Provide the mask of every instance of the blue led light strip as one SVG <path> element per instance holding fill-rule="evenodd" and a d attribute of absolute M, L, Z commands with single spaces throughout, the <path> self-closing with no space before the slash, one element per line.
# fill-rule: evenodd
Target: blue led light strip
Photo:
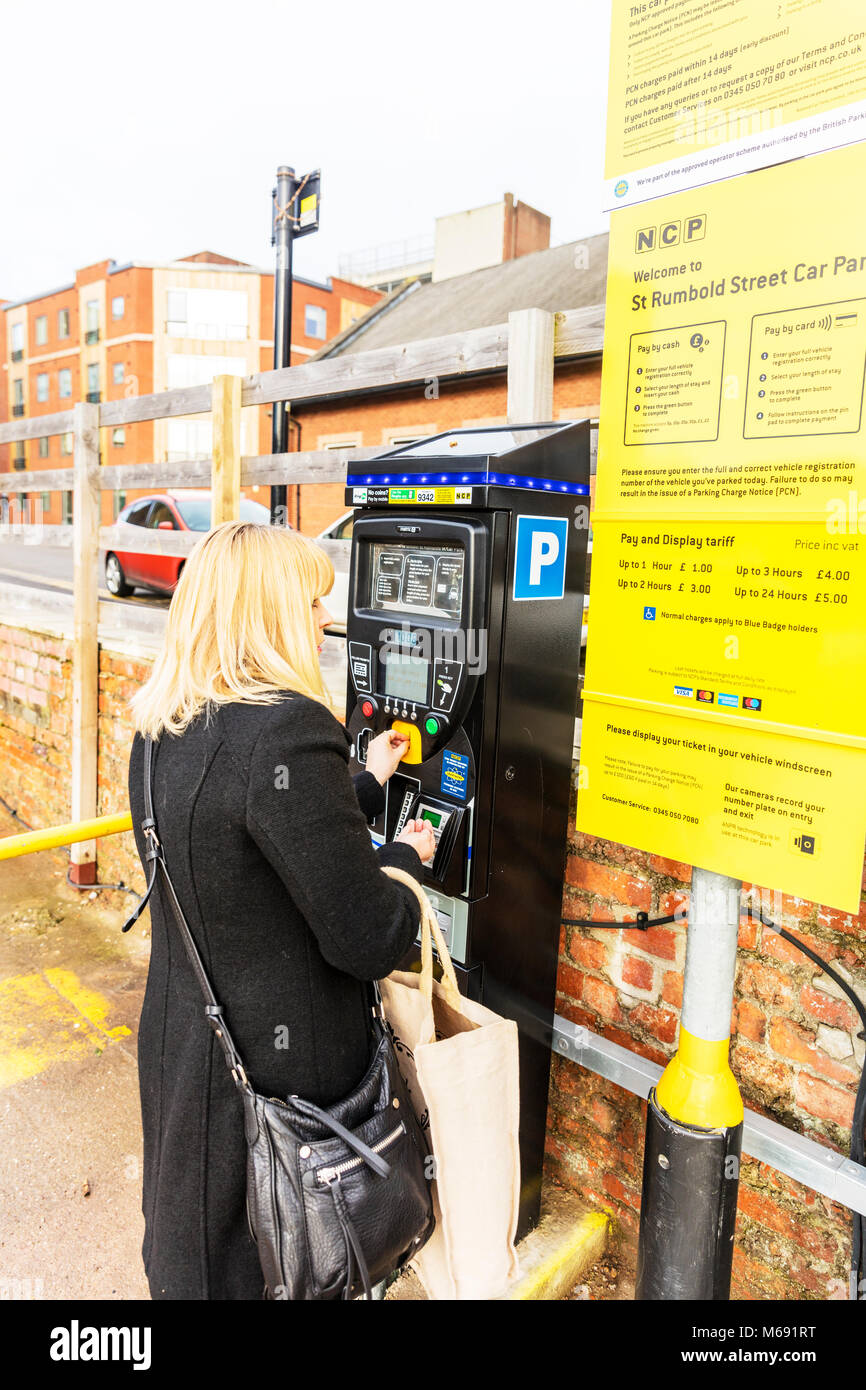
<path fill-rule="evenodd" d="M 347 474 L 346 482 L 348 486 L 383 485 L 396 486 L 487 485 L 520 488 L 541 492 L 555 492 L 588 497 L 590 488 L 586 485 L 540 478 L 533 478 L 502 472 L 486 471 L 462 474 L 453 472 L 403 475 L 399 472 L 384 474 Z"/>

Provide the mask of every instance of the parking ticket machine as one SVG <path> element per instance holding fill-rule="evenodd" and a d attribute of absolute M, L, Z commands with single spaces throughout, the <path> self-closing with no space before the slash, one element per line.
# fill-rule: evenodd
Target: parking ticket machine
<path fill-rule="evenodd" d="M 590 425 L 586 422 L 462 429 L 418 441 L 367 461 L 347 479 L 346 501 L 356 509 L 349 580 L 347 725 L 352 738 L 353 772 L 363 768 L 370 738 L 393 727 L 410 740 L 400 768 L 387 784 L 385 810 L 370 827 L 375 843 L 392 840 L 410 818 L 430 821 L 437 849 L 425 872 L 425 886 L 438 914 L 463 992 L 518 1022 L 520 1046 L 522 1200 L 520 1233 L 536 1221 L 539 1207 L 578 684 L 588 515 Z"/>

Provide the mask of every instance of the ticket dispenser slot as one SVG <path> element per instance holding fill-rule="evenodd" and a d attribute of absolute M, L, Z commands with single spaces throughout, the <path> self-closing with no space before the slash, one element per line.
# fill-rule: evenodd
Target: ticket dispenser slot
<path fill-rule="evenodd" d="M 394 839 L 410 819 L 429 822 L 437 847 L 423 879 L 447 937 L 461 990 L 517 1022 L 520 1050 L 522 1192 L 519 1233 L 535 1223 L 539 1208 L 571 779 L 583 603 L 589 486 L 589 421 L 457 430 L 390 451 L 347 478 L 346 502 L 355 508 L 349 581 L 347 721 L 357 768 L 364 765 L 370 738 L 395 727 L 409 738 L 407 754 L 386 786 L 385 810 L 369 828 L 377 844 Z M 414 949 L 401 968 L 416 968 Z"/>

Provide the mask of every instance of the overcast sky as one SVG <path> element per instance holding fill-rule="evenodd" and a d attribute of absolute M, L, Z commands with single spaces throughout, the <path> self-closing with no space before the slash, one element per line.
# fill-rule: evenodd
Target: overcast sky
<path fill-rule="evenodd" d="M 100 260 L 170 260 L 205 248 L 271 268 L 269 195 L 278 163 L 322 170 L 321 230 L 296 243 L 295 273 L 321 279 L 337 272 L 339 256 L 400 238 L 432 234 L 434 217 L 500 200 L 505 190 L 551 215 L 553 245 L 604 229 L 608 221 L 600 209 L 608 52 L 609 0 L 440 0 L 436 3 L 263 0 L 131 4 L 94 0 L 9 4 L 4 7 L 3 107 L 8 121 L 2 161 L 3 215 L 0 224 L 0 296 L 16 300 L 70 281 L 75 268 Z"/>

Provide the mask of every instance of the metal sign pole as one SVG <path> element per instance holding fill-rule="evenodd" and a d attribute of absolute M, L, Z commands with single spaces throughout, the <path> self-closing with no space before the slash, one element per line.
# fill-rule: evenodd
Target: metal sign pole
<path fill-rule="evenodd" d="M 295 174 L 291 167 L 283 165 L 277 171 L 273 233 L 276 255 L 274 286 L 274 369 L 290 366 L 292 299 L 292 262 L 293 240 L 292 203 L 296 190 Z M 288 447 L 288 414 L 285 401 L 274 402 L 272 417 L 272 454 L 286 454 Z M 270 490 L 271 525 L 287 525 L 287 487 L 283 484 L 272 486 Z"/>
<path fill-rule="evenodd" d="M 649 1095 L 641 1207 L 636 1298 L 640 1300 L 725 1300 L 729 1297 L 744 1111 L 741 1097 L 728 1060 L 739 920 L 741 881 L 695 867 L 693 871 L 679 1043 L 676 1054 Z"/>

